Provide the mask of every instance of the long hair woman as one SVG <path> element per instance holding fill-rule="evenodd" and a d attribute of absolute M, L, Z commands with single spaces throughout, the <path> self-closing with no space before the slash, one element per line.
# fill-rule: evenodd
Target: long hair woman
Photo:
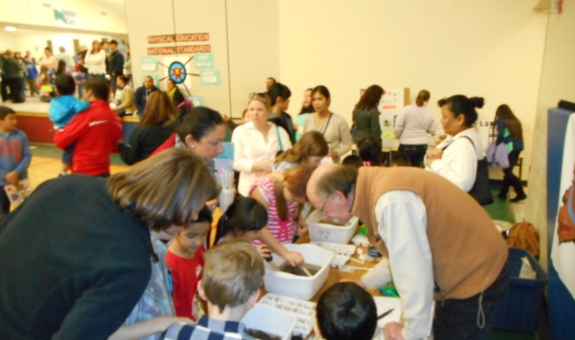
<path fill-rule="evenodd" d="M 520 154 L 524 148 L 523 133 L 521 123 L 513 113 L 508 105 L 504 104 L 497 108 L 495 116 L 495 123 L 498 132 L 496 142 L 496 144 L 504 143 L 509 151 L 509 167 L 504 170 L 504 179 L 498 197 L 502 199 L 506 199 L 509 188 L 512 186 L 516 193 L 516 197 L 509 200 L 512 202 L 518 202 L 527 198 L 521 181 L 513 172 L 513 168 L 517 165 Z"/>
<path fill-rule="evenodd" d="M 311 131 L 303 135 L 303 136 L 293 147 L 280 155 L 274 160 L 273 169 L 274 172 L 286 170 L 301 164 L 306 164 L 315 169 L 320 163 L 322 159 L 328 155 L 329 151 L 329 147 L 322 134 L 317 131 Z"/>
<path fill-rule="evenodd" d="M 353 121 L 355 125 L 353 140 L 356 144 L 363 139 L 370 136 L 379 140 L 380 144 L 382 143 L 381 133 L 382 134 L 379 118 L 379 112 L 377 108 L 383 95 L 385 92 L 381 86 L 376 85 L 372 85 L 365 91 L 356 105 L 353 112 Z"/>

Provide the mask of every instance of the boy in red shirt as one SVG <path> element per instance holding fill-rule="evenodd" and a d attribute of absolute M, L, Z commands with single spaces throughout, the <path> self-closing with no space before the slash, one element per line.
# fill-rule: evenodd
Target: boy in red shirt
<path fill-rule="evenodd" d="M 168 251 L 166 257 L 166 263 L 172 272 L 173 300 L 177 316 L 190 318 L 196 321 L 203 315 L 202 309 L 196 296 L 197 286 L 200 280 L 204 263 L 203 256 L 205 252 L 205 244 L 210 228 L 212 221 L 212 214 L 208 207 L 205 205 L 198 215 L 198 219 L 180 231 L 168 247 Z"/>
<path fill-rule="evenodd" d="M 110 90 L 107 81 L 100 79 L 89 79 L 84 86 L 84 100 L 90 101 L 90 107 L 76 116 L 61 130 L 57 130 L 55 134 L 55 144 L 60 148 L 64 149 L 75 142 L 75 147 L 72 158 L 71 171 L 75 173 L 81 173 L 91 176 L 109 177 L 110 154 L 116 152 L 118 142 L 122 137 L 122 121 L 109 105 L 108 100 Z"/>

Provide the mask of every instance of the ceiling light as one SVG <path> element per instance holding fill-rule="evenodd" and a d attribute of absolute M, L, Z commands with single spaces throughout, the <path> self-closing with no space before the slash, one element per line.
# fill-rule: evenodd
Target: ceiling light
<path fill-rule="evenodd" d="M 10 26 L 6 26 L 5 29 L 7 31 L 16 31 L 17 29 L 16 27 Z"/>

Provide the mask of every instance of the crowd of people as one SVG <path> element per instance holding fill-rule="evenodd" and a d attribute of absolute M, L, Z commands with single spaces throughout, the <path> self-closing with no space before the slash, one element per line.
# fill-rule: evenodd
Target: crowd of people
<path fill-rule="evenodd" d="M 266 82 L 267 91 L 251 93 L 240 125 L 207 106 L 181 110 L 185 99 L 173 81 L 161 92 L 149 76 L 135 92 L 120 66 L 121 60 L 112 40 L 110 57 L 98 41 L 82 57 L 88 79 L 82 83 L 82 100 L 75 98 L 78 80 L 67 70 L 54 77 L 55 96 L 50 105 L 50 117 L 57 127 L 54 144 L 65 149 L 61 177 L 43 184 L 16 210 L 8 215 L 11 201 L 0 192 L 3 219 L 0 229 L 0 258 L 10 261 L 0 261 L 0 334 L 7 339 L 251 339 L 240 320 L 258 300 L 264 273 L 263 261 L 277 255 L 294 266 L 305 265 L 303 255 L 285 248 L 307 232 L 306 216 L 316 208 L 325 220 L 346 222 L 353 214 L 367 225 L 369 241 L 385 257 L 358 281 L 337 283 L 323 293 L 318 302 L 316 333 L 327 339 L 372 339 L 377 321 L 375 303 L 365 288 L 374 288 L 393 280 L 400 294 L 405 324 L 389 323 L 383 331 L 387 339 L 425 339 L 433 332 L 436 339 L 487 339 L 499 301 L 508 284 L 507 247 L 474 193 L 481 161 L 487 159 L 474 125 L 484 99 L 457 95 L 438 100 L 447 139 L 428 152 L 426 136 L 437 131 L 437 123 L 427 108 L 431 94 L 423 89 L 398 117 L 394 130 L 401 144 L 389 167 L 382 161 L 382 140 L 377 107 L 386 90 L 377 84 L 366 89 L 354 109 L 352 129 L 342 116 L 330 111 L 331 93 L 323 84 L 306 90 L 304 102 L 296 118 L 288 114 L 291 90 L 271 77 Z M 16 129 L 16 113 L 4 105 L 0 110 L 0 166 L 3 184 L 15 184 L 26 178 L 31 157 L 26 134 Z M 520 182 L 511 172 L 523 147 L 522 126 L 506 104 L 498 108 L 494 122 L 499 132 L 495 145 L 507 151 L 508 168 L 499 197 L 505 199 L 511 186 L 517 193 L 516 202 L 526 197 Z M 231 129 L 234 148 L 233 169 L 239 173 L 236 198 L 216 222 L 213 218 L 220 191 L 214 159 L 223 152 L 226 129 Z M 122 140 L 122 114 L 139 113 L 142 119 L 128 141 Z M 110 176 L 110 153 L 118 152 L 130 168 Z M 56 66 L 61 60 L 47 52 L 43 67 Z M 358 151 L 348 156 L 354 143 Z M 110 106 L 110 97 L 119 105 Z"/>

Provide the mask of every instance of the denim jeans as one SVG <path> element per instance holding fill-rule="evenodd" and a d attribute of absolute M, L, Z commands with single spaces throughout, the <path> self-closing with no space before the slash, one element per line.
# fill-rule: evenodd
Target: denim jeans
<path fill-rule="evenodd" d="M 435 310 L 436 316 L 433 327 L 435 340 L 487 340 L 491 332 L 491 328 L 501 299 L 508 288 L 510 281 L 508 269 L 508 265 L 506 264 L 496 280 L 491 286 L 481 293 L 466 299 L 448 299 L 441 301 L 436 301 L 436 306 Z M 478 326 L 482 323 L 483 327 Z"/>
<path fill-rule="evenodd" d="M 422 167 L 422 164 L 427 151 L 427 144 L 417 145 L 406 145 L 400 144 L 398 151 L 406 154 L 409 158 L 413 167 Z"/>

